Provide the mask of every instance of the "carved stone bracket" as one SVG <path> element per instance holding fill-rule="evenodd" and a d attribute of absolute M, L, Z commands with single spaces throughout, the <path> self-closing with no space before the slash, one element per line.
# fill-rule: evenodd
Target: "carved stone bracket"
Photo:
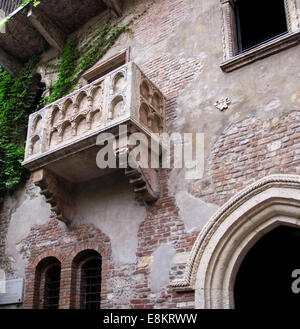
<path fill-rule="evenodd" d="M 67 224 L 72 221 L 73 214 L 72 191 L 72 184 L 68 182 L 62 178 L 57 176 L 45 169 L 41 169 L 34 172 L 33 178 L 35 185 L 39 186 L 41 190 L 41 194 L 45 196 L 46 200 L 51 206 L 51 210 L 55 212 L 57 216 L 57 219 L 62 221 Z"/>
<path fill-rule="evenodd" d="M 144 165 L 140 165 L 143 163 L 140 158 L 141 154 L 139 154 L 139 160 L 131 158 L 130 162 L 129 160 L 130 154 L 135 147 L 131 145 L 125 145 L 121 146 L 122 142 L 122 137 L 118 141 L 118 146 L 114 149 L 114 153 L 120 168 L 125 168 L 125 176 L 129 177 L 129 182 L 133 187 L 133 188 L 138 200 L 142 202 L 151 203 L 155 202 L 159 198 L 160 194 L 159 173 L 159 169 L 153 168 L 145 168 L 146 162 Z M 138 131 L 135 128 L 131 127 L 130 132 L 133 133 Z M 134 165 L 131 163 L 134 162 Z M 148 166 L 150 165 L 148 162 Z"/>
<path fill-rule="evenodd" d="M 125 175 L 129 178 L 129 182 L 133 187 L 135 192 L 139 199 L 147 203 L 151 203 L 155 201 L 159 198 L 160 193 L 160 189 L 158 173 L 158 169 L 148 168 L 143 168 L 139 167 L 135 169 L 131 168 L 129 169 L 125 169 Z"/>
<path fill-rule="evenodd" d="M 45 169 L 39 169 L 33 173 L 34 184 L 40 187 L 41 191 L 40 194 L 44 195 L 47 203 L 51 204 L 51 210 L 56 213 L 57 219 L 67 224 L 71 223 L 74 214 L 73 205 L 73 198 L 72 191 L 74 190 L 74 186 L 61 177 L 57 176 L 51 172 Z M 129 178 L 129 182 L 133 187 L 139 201 L 142 201 L 147 203 L 151 203 L 157 200 L 160 194 L 160 189 L 158 173 L 157 169 L 137 167 L 139 168 L 135 168 L 125 169 L 125 175 Z"/>

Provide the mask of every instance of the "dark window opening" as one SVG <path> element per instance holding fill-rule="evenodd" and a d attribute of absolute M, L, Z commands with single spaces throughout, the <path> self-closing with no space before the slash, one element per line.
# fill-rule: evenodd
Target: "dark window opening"
<path fill-rule="evenodd" d="M 60 282 L 60 265 L 52 265 L 47 271 L 45 275 L 45 287 L 44 308 L 46 309 L 58 309 L 59 304 Z"/>
<path fill-rule="evenodd" d="M 284 0 L 274 0 L 270 1 L 254 0 L 236 0 L 235 10 L 238 46 L 238 53 L 242 52 L 284 34 L 288 32 Z"/>
<path fill-rule="evenodd" d="M 239 269 L 235 280 L 234 293 L 235 308 L 240 309 L 244 309 L 287 308 L 299 308 L 300 302 L 300 294 L 295 294 L 292 289 L 292 285 L 295 280 L 292 276 L 292 272 L 296 269 L 300 269 L 300 260 L 299 256 L 300 240 L 300 229 L 286 226 L 279 226 L 263 236 L 249 251 L 245 257 Z"/>
<path fill-rule="evenodd" d="M 100 308 L 101 280 L 101 258 L 96 259 L 94 258 L 88 261 L 82 266 L 81 289 L 81 308 L 91 310 L 95 310 Z"/>
<path fill-rule="evenodd" d="M 46 89 L 46 85 L 43 83 L 41 83 L 37 86 L 36 95 L 31 106 L 30 112 L 32 113 L 37 111 L 41 109 L 41 108 L 45 105 L 40 102 L 43 100 L 43 93 L 44 93 Z"/>

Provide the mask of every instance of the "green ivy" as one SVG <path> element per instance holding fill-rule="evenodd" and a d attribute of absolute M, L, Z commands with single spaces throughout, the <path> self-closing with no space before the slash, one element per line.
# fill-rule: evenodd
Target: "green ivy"
<path fill-rule="evenodd" d="M 26 133 L 28 117 L 35 109 L 34 104 L 36 100 L 37 85 L 34 81 L 33 76 L 33 70 L 39 60 L 37 58 L 33 58 L 26 64 L 18 77 L 14 78 L 9 75 L 1 66 L 0 69 L 0 202 L 2 201 L 7 192 L 13 193 L 17 187 L 28 178 L 29 172 L 20 165 L 24 158 L 24 137 Z"/>
<path fill-rule="evenodd" d="M 77 48 L 78 42 L 77 37 L 75 37 L 68 41 L 61 55 L 61 59 L 59 65 L 58 79 L 54 85 L 50 87 L 51 95 L 49 99 L 49 103 L 61 98 L 70 92 L 74 84 L 74 72 L 77 66 L 77 61 L 79 58 L 79 52 Z"/>
<path fill-rule="evenodd" d="M 109 18 L 102 28 L 97 31 L 92 39 L 86 44 L 80 48 L 78 46 L 78 40 L 76 36 L 67 42 L 65 48 L 61 54 L 59 64 L 54 64 L 48 63 L 46 67 L 54 69 L 52 70 L 58 69 L 58 78 L 54 85 L 48 87 L 51 95 L 48 99 L 44 99 L 44 103 L 51 103 L 72 92 L 78 85 L 78 80 L 83 73 L 97 63 L 112 46 L 121 34 L 125 32 L 131 32 L 129 27 L 130 23 L 121 25 L 111 25 L 111 18 Z M 54 71 L 50 73 L 56 73 Z"/>

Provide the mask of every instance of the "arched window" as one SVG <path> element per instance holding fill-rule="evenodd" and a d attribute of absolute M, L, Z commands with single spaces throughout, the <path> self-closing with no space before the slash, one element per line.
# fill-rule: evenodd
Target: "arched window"
<path fill-rule="evenodd" d="M 77 255 L 74 259 L 72 265 L 72 281 L 71 308 L 76 308 L 92 310 L 99 309 L 101 301 L 101 272 L 102 262 L 101 257 L 99 253 L 93 250 L 84 250 Z"/>
<path fill-rule="evenodd" d="M 81 274 L 81 308 L 90 310 L 99 309 L 100 307 L 101 282 L 101 258 L 92 258 L 83 264 Z"/>
<path fill-rule="evenodd" d="M 58 309 L 59 305 L 60 286 L 61 263 L 57 258 L 53 257 L 47 257 L 39 262 L 36 268 L 34 288 L 33 308 L 46 309 Z"/>
<path fill-rule="evenodd" d="M 58 309 L 59 304 L 60 282 L 60 273 L 61 269 L 59 264 L 55 264 L 48 268 L 45 274 L 45 279 L 44 300 L 44 308 L 47 309 Z"/>

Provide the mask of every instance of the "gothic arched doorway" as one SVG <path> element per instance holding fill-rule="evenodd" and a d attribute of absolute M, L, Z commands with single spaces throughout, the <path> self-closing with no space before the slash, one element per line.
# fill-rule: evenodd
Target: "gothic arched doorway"
<path fill-rule="evenodd" d="M 266 234 L 251 248 L 243 260 L 236 276 L 234 291 L 235 308 L 240 309 L 240 308 L 247 309 L 260 308 L 295 307 L 300 305 L 300 295 L 292 291 L 292 283 L 296 280 L 292 276 L 293 271 L 300 268 L 300 229 L 286 226 L 279 226 Z"/>
<path fill-rule="evenodd" d="M 212 217 L 198 236 L 192 249 L 187 265 L 184 278 L 172 282 L 173 288 L 179 291 L 186 290 L 195 290 L 195 308 L 235 308 L 235 285 L 236 277 L 245 258 L 250 251 L 264 236 L 268 237 L 268 234 L 276 234 L 276 229 L 283 226 L 300 229 L 300 176 L 292 175 L 271 175 L 254 183 L 234 196 L 221 207 Z M 289 285 L 298 278 L 290 278 Z M 270 272 L 270 277 L 274 274 Z M 292 263 L 291 267 L 296 266 Z"/>

